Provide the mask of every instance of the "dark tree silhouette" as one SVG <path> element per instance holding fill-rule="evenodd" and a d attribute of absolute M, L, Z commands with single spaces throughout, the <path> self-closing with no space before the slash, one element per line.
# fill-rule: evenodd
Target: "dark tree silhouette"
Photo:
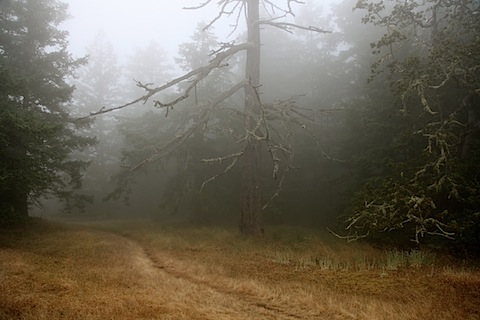
<path fill-rule="evenodd" d="M 42 197 L 54 195 L 64 199 L 72 199 L 73 189 L 80 186 L 81 170 L 87 166 L 86 162 L 70 160 L 70 153 L 89 145 L 94 140 L 78 136 L 73 125 L 73 120 L 66 109 L 66 105 L 70 100 L 74 88 L 65 81 L 84 60 L 73 60 L 67 50 L 67 33 L 57 27 L 67 18 L 66 5 L 54 0 L 0 1 L 0 69 L 1 79 L 0 138 L 0 219 L 6 217 L 15 218 L 28 216 L 29 205 Z"/>

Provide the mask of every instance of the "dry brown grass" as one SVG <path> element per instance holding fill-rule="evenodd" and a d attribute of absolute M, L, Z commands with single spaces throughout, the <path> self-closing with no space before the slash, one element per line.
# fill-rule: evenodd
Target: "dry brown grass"
<path fill-rule="evenodd" d="M 446 267 L 417 254 L 411 256 L 382 251 L 360 244 L 346 245 L 326 236 L 318 237 L 299 229 L 274 229 L 268 231 L 264 238 L 254 240 L 241 237 L 235 230 L 215 228 L 169 228 L 129 221 L 123 222 L 79 225 L 38 222 L 28 227 L 3 230 L 0 236 L 0 319 L 460 319 L 480 319 L 480 273 L 472 269 L 463 269 L 453 266 Z"/>

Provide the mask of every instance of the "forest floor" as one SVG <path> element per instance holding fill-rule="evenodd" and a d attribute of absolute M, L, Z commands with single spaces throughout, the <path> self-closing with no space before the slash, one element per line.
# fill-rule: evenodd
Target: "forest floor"
<path fill-rule="evenodd" d="M 104 222 L 70 223 L 36 220 L 27 226 L 0 229 L 0 319 L 370 319 L 480 319 L 480 270 L 474 267 L 450 262 L 442 257 L 423 251 L 406 252 L 377 249 L 364 244 L 347 244 L 328 235 L 303 229 L 275 227 L 267 230 L 263 238 L 244 238 L 234 229 L 207 227 L 163 227 L 147 222 L 121 221 L 108 224 Z"/>

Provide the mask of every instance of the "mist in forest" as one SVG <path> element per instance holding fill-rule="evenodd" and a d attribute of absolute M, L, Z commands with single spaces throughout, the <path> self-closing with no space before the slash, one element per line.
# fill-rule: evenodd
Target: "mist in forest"
<path fill-rule="evenodd" d="M 0 0 L 0 299 L 0 319 L 252 319 L 471 319 L 479 317 L 480 173 L 480 2 L 459 0 L 134 0 Z"/>
<path fill-rule="evenodd" d="M 395 1 L 357 0 L 317 1 L 153 1 L 42 0 L 45 2 L 3 1 L 2 27 L 5 31 L 1 52 L 5 104 L 4 128 L 16 128 L 4 133 L 4 155 L 2 218 L 15 214 L 88 218 L 150 218 L 163 221 L 240 226 L 241 233 L 260 236 L 269 225 L 296 225 L 329 229 L 348 240 L 393 233 L 402 241 L 417 244 L 431 238 L 464 246 L 478 242 L 479 196 L 478 33 L 478 2 Z M 22 148 L 11 147 L 23 138 L 32 137 Z M 20 121 L 17 110 L 25 110 Z"/>
<path fill-rule="evenodd" d="M 77 156 L 91 162 L 85 173 L 81 192 L 93 201 L 71 209 L 72 213 L 97 217 L 149 217 L 206 223 L 237 224 L 240 202 L 241 164 L 236 165 L 223 174 L 234 158 L 227 157 L 240 151 L 243 97 L 239 92 L 225 100 L 207 127 L 189 137 L 185 142 L 150 161 L 151 156 L 195 124 L 195 106 L 210 100 L 244 76 L 245 54 L 239 54 L 228 61 L 228 65 L 213 71 L 211 76 L 198 83 L 190 96 L 166 114 L 165 108 L 155 107 L 155 100 L 170 100 L 182 93 L 189 81 L 180 83 L 147 102 L 93 117 L 91 125 L 81 134 L 97 137 L 98 143 Z M 293 28 L 285 30 L 271 26 L 261 27 L 261 86 L 258 91 L 263 102 L 273 105 L 295 104 L 298 109 L 294 122 L 285 131 L 285 119 L 273 119 L 272 123 L 285 145 L 278 149 L 280 159 L 272 161 L 268 145 L 262 149 L 262 176 L 265 224 L 294 224 L 323 226 L 334 223 L 343 209 L 347 188 L 343 181 L 350 171 L 345 163 L 341 144 L 346 140 L 345 100 L 357 94 L 352 78 L 342 66 L 348 46 L 344 39 L 336 15 L 345 14 L 361 28 L 360 15 L 351 12 L 355 2 L 331 3 L 310 1 L 304 4 L 292 4 L 292 14 L 286 14 L 277 8 L 263 8 L 263 15 L 286 15 L 285 21 L 299 26 L 323 28 L 328 34 Z M 77 77 L 72 80 L 76 88 L 70 111 L 80 118 L 98 110 L 117 107 L 141 97 L 146 92 L 139 84 L 161 85 L 208 63 L 223 43 L 240 43 L 246 40 L 245 22 L 240 19 L 235 30 L 233 17 L 223 17 L 204 30 L 218 14 L 218 6 L 212 5 L 194 10 L 183 9 L 190 4 L 171 3 L 167 5 L 146 1 L 133 5 L 69 1 L 71 18 L 63 24 L 70 34 L 69 48 L 76 56 L 88 55 L 88 62 L 77 71 Z"/>

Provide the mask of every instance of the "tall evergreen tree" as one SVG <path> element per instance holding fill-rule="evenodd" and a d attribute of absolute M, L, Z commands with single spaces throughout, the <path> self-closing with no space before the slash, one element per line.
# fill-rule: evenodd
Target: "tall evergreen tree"
<path fill-rule="evenodd" d="M 87 48 L 87 53 L 88 63 L 78 69 L 75 84 L 76 89 L 73 96 L 75 104 L 72 111 L 78 116 L 85 115 L 86 113 L 95 111 L 102 107 L 109 108 L 119 103 L 122 99 L 121 95 L 120 82 L 122 74 L 117 61 L 117 57 L 112 44 L 107 38 L 104 32 L 100 31 L 96 36 L 94 40 Z"/>
<path fill-rule="evenodd" d="M 69 156 L 71 152 L 92 142 L 90 138 L 80 138 L 75 133 L 75 127 L 65 107 L 70 100 L 74 88 L 65 81 L 82 61 L 73 59 L 67 50 L 67 33 L 57 27 L 67 18 L 67 5 L 55 0 L 19 0 L 0 2 L 0 57 L 2 78 L 1 97 L 2 102 L 0 134 L 1 138 L 0 145 L 2 157 L 0 161 L 1 217 L 27 217 L 29 205 L 43 196 L 54 195 L 67 199 L 72 199 L 73 189 L 80 185 L 81 171 L 87 164 L 83 162 L 70 160 Z"/>
<path fill-rule="evenodd" d="M 126 85 L 129 86 L 125 89 L 126 93 L 123 98 L 130 99 L 137 97 L 143 93 L 143 90 L 140 85 L 160 85 L 166 82 L 171 77 L 170 75 L 172 68 L 165 49 L 158 43 L 152 40 L 147 46 L 136 49 L 127 59 L 124 69 L 124 75 L 126 79 Z M 133 114 L 138 115 L 138 110 Z M 136 82 L 138 86 L 134 86 Z"/>
<path fill-rule="evenodd" d="M 121 87 L 121 69 L 117 62 L 117 57 L 113 47 L 103 31 L 100 31 L 87 49 L 88 62 L 78 70 L 74 84 L 76 88 L 71 106 L 71 114 L 78 116 L 83 116 L 100 108 L 110 108 L 116 105 L 123 99 Z M 118 113 L 96 118 L 80 133 L 85 136 L 94 136 L 99 140 L 97 144 L 76 155 L 76 158 L 90 161 L 90 165 L 84 175 L 84 181 L 82 192 L 91 196 L 96 201 L 94 208 L 98 210 L 107 211 L 108 207 L 103 208 L 97 201 L 106 195 L 107 190 L 111 188 L 111 176 L 119 169 L 120 163 L 119 158 L 123 142 L 122 138 L 116 127 L 118 123 Z M 89 208 L 89 213 L 93 213 L 93 208 Z"/>

